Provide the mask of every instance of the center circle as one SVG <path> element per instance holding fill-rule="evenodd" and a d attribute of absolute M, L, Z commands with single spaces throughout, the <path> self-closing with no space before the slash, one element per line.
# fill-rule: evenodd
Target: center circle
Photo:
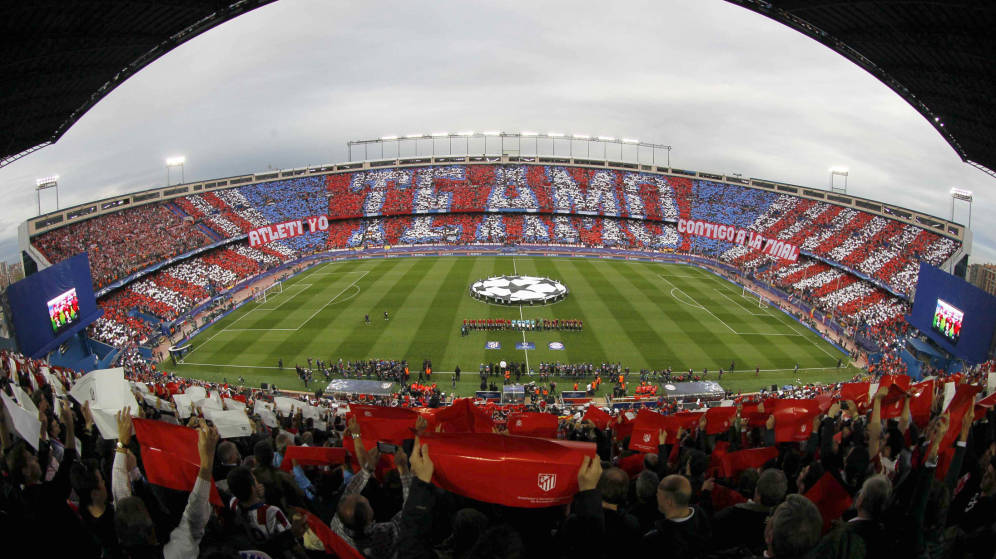
<path fill-rule="evenodd" d="M 491 303 L 510 305 L 522 305 L 547 304 L 563 300 L 569 291 L 565 285 L 549 278 L 532 276 L 512 275 L 492 276 L 475 282 L 470 287 L 470 295 L 476 299 Z"/>

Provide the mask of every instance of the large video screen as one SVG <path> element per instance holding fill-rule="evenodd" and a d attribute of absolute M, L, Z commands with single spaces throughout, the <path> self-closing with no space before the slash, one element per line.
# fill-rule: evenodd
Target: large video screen
<path fill-rule="evenodd" d="M 13 328 L 20 351 L 33 358 L 42 357 L 98 318 L 102 313 L 96 305 L 87 255 L 82 253 L 29 276 L 7 288 L 7 296 Z"/>
<path fill-rule="evenodd" d="M 69 326 L 78 322 L 79 318 L 79 301 L 75 288 L 71 288 L 57 297 L 48 301 L 47 306 L 49 318 L 53 329 L 53 333 L 57 334 L 66 330 Z"/>
<path fill-rule="evenodd" d="M 908 318 L 909 322 L 942 348 L 958 358 L 977 363 L 984 362 L 992 350 L 996 328 L 996 298 L 964 280 L 925 263 L 921 263 L 912 312 Z"/>
<path fill-rule="evenodd" d="M 942 335 L 953 344 L 957 344 L 962 326 L 964 314 L 961 310 L 941 299 L 938 298 L 931 327 L 936 332 Z"/>

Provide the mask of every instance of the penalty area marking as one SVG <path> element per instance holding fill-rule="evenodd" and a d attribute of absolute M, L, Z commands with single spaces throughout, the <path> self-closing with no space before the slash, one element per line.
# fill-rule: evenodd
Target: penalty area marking
<path fill-rule="evenodd" d="M 665 276 L 658 274 L 660 278 L 672 286 L 670 294 L 675 300 L 690 307 L 700 309 L 711 315 L 729 329 L 733 334 L 745 336 L 749 335 L 768 336 L 781 336 L 798 337 L 802 335 L 792 327 L 793 333 L 773 333 L 751 332 L 740 332 L 736 330 L 706 307 L 697 302 L 692 296 L 686 293 L 668 280 Z M 689 299 L 691 302 L 686 301 L 676 295 L 676 291 Z"/>
<path fill-rule="evenodd" d="M 673 287 L 670 292 L 670 295 L 676 300 L 681 303 L 697 309 L 708 310 L 696 301 L 689 295 L 679 288 Z M 681 297 L 678 296 L 679 293 Z"/>
<path fill-rule="evenodd" d="M 274 307 L 268 307 L 258 306 L 248 311 L 249 312 L 260 310 L 270 311 L 279 309 L 284 304 L 288 302 L 311 287 L 313 284 L 306 284 L 296 283 L 291 285 L 287 286 L 288 290 L 294 287 L 300 286 L 305 288 L 298 291 L 293 294 L 285 300 L 281 302 Z M 274 295 L 282 295 L 282 293 Z"/>
<path fill-rule="evenodd" d="M 767 312 L 763 310 L 759 312 L 754 309 L 746 307 L 746 306 L 725 294 L 723 289 L 718 288 L 713 288 L 718 294 L 737 306 L 745 312 L 753 316 L 772 316 Z"/>

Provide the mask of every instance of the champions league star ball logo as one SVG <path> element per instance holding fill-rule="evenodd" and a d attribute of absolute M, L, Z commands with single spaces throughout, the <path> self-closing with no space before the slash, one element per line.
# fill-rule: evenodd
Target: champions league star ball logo
<path fill-rule="evenodd" d="M 562 300 L 569 291 L 562 283 L 548 278 L 529 276 L 510 275 L 492 277 L 474 282 L 470 288 L 470 292 L 473 297 L 492 303 L 509 304 L 544 304 Z"/>
<path fill-rule="evenodd" d="M 537 484 L 540 489 L 545 492 L 551 491 L 556 485 L 556 474 L 538 474 L 538 479 Z"/>

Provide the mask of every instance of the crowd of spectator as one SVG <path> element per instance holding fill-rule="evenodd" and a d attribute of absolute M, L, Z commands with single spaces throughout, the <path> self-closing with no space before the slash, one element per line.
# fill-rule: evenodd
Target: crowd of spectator
<path fill-rule="evenodd" d="M 95 288 L 99 289 L 144 268 L 209 244 L 212 240 L 191 222 L 185 221 L 162 204 L 152 204 L 128 209 L 69 224 L 34 237 L 31 242 L 53 264 L 82 252 L 87 252 Z"/>
<path fill-rule="evenodd" d="M 900 375 L 877 378 L 878 389 L 861 382 L 742 396 L 713 409 L 680 410 L 674 404 L 636 413 L 591 407 L 508 405 L 444 399 L 430 382 L 411 382 L 390 397 L 330 399 L 183 379 L 148 368 L 127 373 L 139 410 L 124 409 L 115 416 L 63 395 L 82 375 L 0 351 L 0 385 L 7 414 L 0 423 L 2 451 L 0 510 L 13 540 L 44 542 L 48 554 L 78 557 L 309 557 L 424 558 L 661 556 L 671 558 L 919 557 L 989 559 L 996 550 L 996 412 L 985 388 L 991 362 L 962 374 L 914 383 Z M 247 419 L 248 432 L 220 434 L 209 401 Z M 203 398 L 189 417 L 170 402 L 173 395 Z M 554 504 L 515 503 L 515 495 L 535 495 L 538 487 Z M 572 444 L 552 454 L 534 454 L 552 444 L 549 436 Z M 24 430 L 24 414 L 38 418 L 39 431 Z M 521 430 L 526 420 L 542 426 L 541 434 Z M 954 386 L 954 398 L 944 398 L 946 382 Z"/>
<path fill-rule="evenodd" d="M 243 245 L 213 249 L 203 254 L 163 268 L 101 298 L 98 303 L 106 314 L 89 328 L 89 335 L 96 340 L 118 347 L 131 342 L 147 341 L 151 333 L 158 330 L 158 322 L 168 322 L 176 320 L 199 304 L 245 280 L 258 275 L 267 269 L 278 265 L 281 260 L 272 254 Z M 134 311 L 142 313 L 144 317 L 135 316 Z"/>

